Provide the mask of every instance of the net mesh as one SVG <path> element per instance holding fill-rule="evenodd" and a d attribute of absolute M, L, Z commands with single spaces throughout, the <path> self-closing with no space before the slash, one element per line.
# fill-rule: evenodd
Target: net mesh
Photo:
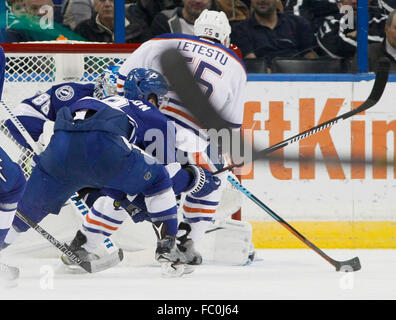
<path fill-rule="evenodd" d="M 4 102 L 12 109 L 25 98 L 29 97 L 39 92 L 48 90 L 52 85 L 56 84 L 57 74 L 57 61 L 62 63 L 62 59 L 67 54 L 63 53 L 41 54 L 19 53 L 6 53 L 5 83 L 3 95 Z M 75 57 L 83 55 L 83 70 L 80 82 L 94 82 L 97 76 L 102 73 L 108 65 L 121 65 L 129 54 L 115 52 L 114 54 L 92 54 L 88 53 L 84 54 L 76 54 Z M 10 155 L 12 159 L 22 167 L 26 177 L 28 177 L 30 172 L 29 163 L 33 155 L 31 151 L 19 145 L 10 133 L 5 125 L 5 121 L 10 117 L 4 110 L 0 110 L 0 133 L 2 138 L 0 143 Z M 43 50 L 46 48 L 43 43 Z"/>

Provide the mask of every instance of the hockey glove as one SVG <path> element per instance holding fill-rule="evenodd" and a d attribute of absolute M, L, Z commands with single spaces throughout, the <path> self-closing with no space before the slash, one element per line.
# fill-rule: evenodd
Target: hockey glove
<path fill-rule="evenodd" d="M 151 220 L 147 211 L 143 210 L 137 206 L 135 205 L 126 198 L 120 201 L 114 201 L 114 207 L 117 208 L 121 208 L 125 209 L 135 223 L 144 222 L 142 221 L 147 221 L 151 222 Z"/>
<path fill-rule="evenodd" d="M 195 197 L 200 198 L 204 197 L 211 193 L 219 188 L 221 184 L 221 180 L 206 169 L 200 166 L 190 165 L 185 169 L 193 173 L 194 179 L 191 185 L 190 194 Z"/>

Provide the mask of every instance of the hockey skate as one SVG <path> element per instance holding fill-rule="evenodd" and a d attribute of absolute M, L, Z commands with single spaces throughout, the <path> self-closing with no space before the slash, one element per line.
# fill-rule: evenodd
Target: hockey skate
<path fill-rule="evenodd" d="M 193 268 L 186 265 L 185 255 L 182 253 L 180 251 L 176 245 L 176 237 L 166 236 L 162 239 L 157 241 L 157 248 L 155 254 L 155 259 L 159 262 L 161 266 L 162 274 L 165 277 L 179 277 L 185 274 L 193 272 Z"/>
<path fill-rule="evenodd" d="M 89 261 L 98 260 L 99 256 L 93 253 L 88 252 L 85 248 L 81 247 L 87 242 L 87 239 L 85 235 L 79 230 L 78 230 L 75 237 L 74 238 L 68 246 L 71 250 L 75 252 L 79 257 L 81 259 L 84 261 Z M 82 270 L 76 263 L 71 260 L 70 260 L 68 256 L 64 255 L 61 256 L 61 261 L 71 270 Z"/>
<path fill-rule="evenodd" d="M 194 247 L 194 243 L 192 239 L 188 238 L 188 234 L 191 232 L 191 228 L 189 224 L 182 222 L 179 225 L 179 232 L 181 231 L 185 231 L 185 233 L 177 238 L 178 243 L 177 246 L 180 252 L 185 256 L 186 264 L 191 265 L 198 265 L 202 264 L 202 256 Z"/>

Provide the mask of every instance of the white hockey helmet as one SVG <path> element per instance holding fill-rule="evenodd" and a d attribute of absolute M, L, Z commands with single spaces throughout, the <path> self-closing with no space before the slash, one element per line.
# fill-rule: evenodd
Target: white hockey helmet
<path fill-rule="evenodd" d="M 230 39 L 231 27 L 229 23 L 228 19 L 225 13 L 221 11 L 220 12 L 211 10 L 205 9 L 196 20 L 194 26 L 194 35 L 199 36 L 206 37 L 218 40 L 222 44 L 228 48 L 230 45 Z"/>

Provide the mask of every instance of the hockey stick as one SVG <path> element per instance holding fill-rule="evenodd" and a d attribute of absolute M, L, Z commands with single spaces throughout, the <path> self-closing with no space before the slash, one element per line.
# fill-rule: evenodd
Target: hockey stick
<path fill-rule="evenodd" d="M 123 257 L 123 251 L 115 246 L 110 239 L 105 239 L 104 243 L 105 247 L 109 252 L 110 249 L 109 255 L 90 262 L 77 262 L 82 259 L 73 260 L 72 258 L 71 260 L 75 262 L 88 272 L 97 272 L 102 271 L 115 265 L 122 261 Z M 39 154 L 42 151 L 40 147 L 33 139 L 23 125 L 8 106 L 4 102 L 0 100 L 0 103 L 10 116 L 10 119 L 20 133 L 33 150 L 35 154 Z M 43 229 L 37 224 L 21 212 L 17 212 L 17 216 L 40 234 L 61 251 L 64 252 L 66 246 L 62 244 Z M 77 193 L 71 199 L 74 208 L 84 216 L 90 210 L 82 200 L 76 201 Z M 70 259 L 70 252 L 75 256 L 78 257 L 75 253 L 68 249 L 67 255 Z M 114 247 L 114 249 L 110 248 Z"/>
<path fill-rule="evenodd" d="M 243 186 L 236 180 L 230 176 L 227 177 L 228 181 L 250 199 L 263 209 L 271 216 L 300 240 L 312 249 L 326 260 L 336 268 L 336 271 L 343 271 L 348 272 L 361 270 L 360 262 L 358 257 L 345 261 L 338 261 L 333 259 L 326 254 L 300 233 L 288 223 L 267 206 Z"/>
<path fill-rule="evenodd" d="M 379 61 L 374 84 L 371 92 L 368 98 L 357 108 L 320 124 L 310 129 L 306 130 L 287 139 L 258 152 L 253 156 L 253 160 L 263 158 L 267 155 L 290 144 L 301 140 L 332 126 L 341 120 L 345 120 L 374 106 L 380 99 L 384 91 L 388 79 L 390 63 L 389 59 L 385 58 L 381 58 Z M 238 167 L 245 165 L 243 164 L 233 164 L 216 171 L 216 174 Z M 363 160 L 355 159 L 354 163 L 368 163 Z M 384 164 L 382 160 L 378 162 L 373 162 L 373 164 Z M 316 158 L 311 160 L 316 161 Z M 330 162 L 331 158 L 327 161 Z M 299 160 L 305 160 L 301 159 L 296 159 Z"/>
<path fill-rule="evenodd" d="M 184 58 L 176 49 L 171 49 L 164 52 L 161 57 L 161 63 L 164 74 L 176 92 L 186 108 L 207 128 L 213 128 L 218 130 L 229 127 L 227 122 L 219 116 L 208 100 L 203 94 L 187 66 Z M 320 131 L 332 125 L 342 119 L 346 119 L 375 105 L 381 97 L 387 82 L 390 61 L 385 58 L 380 60 L 377 75 L 373 89 L 368 99 L 358 108 L 303 132 L 287 140 L 262 151 L 253 151 L 252 161 L 260 159 L 266 159 L 270 158 L 269 153 L 284 147 L 293 141 L 297 141 L 310 135 Z M 270 214 L 274 218 L 312 249 L 319 254 L 334 266 L 335 266 L 337 271 L 358 271 L 361 267 L 358 257 L 347 261 L 340 262 L 330 258 L 270 209 L 233 179 L 228 177 L 229 181 L 251 199 Z"/>
<path fill-rule="evenodd" d="M 194 79 L 181 54 L 175 49 L 169 49 L 162 54 L 161 61 L 162 67 L 164 74 L 179 97 L 186 109 L 202 124 L 203 128 L 212 128 L 218 130 L 224 129 L 229 127 L 229 123 L 225 121 L 202 93 L 202 91 Z M 330 127 L 341 120 L 347 119 L 375 105 L 381 97 L 386 85 L 388 77 L 390 63 L 389 59 L 384 57 L 379 60 L 374 86 L 367 100 L 359 107 L 302 132 L 292 137 L 263 150 L 259 151 L 252 148 L 252 157 L 249 162 L 260 160 L 284 160 L 304 162 L 328 162 L 337 161 L 347 163 L 352 163 L 382 165 L 394 164 L 383 159 L 372 161 L 361 159 L 316 159 L 292 157 L 281 157 L 269 154 L 292 143 L 301 140 L 325 129 Z M 234 164 L 215 172 L 218 173 L 240 166 L 244 164 Z M 245 150 L 244 145 L 249 145 L 249 142 L 241 138 L 240 150 Z"/>
<path fill-rule="evenodd" d="M 90 273 L 94 273 L 102 271 L 114 266 L 115 255 L 109 255 L 100 259 L 91 261 L 84 261 L 73 251 L 69 249 L 67 245 L 63 244 L 42 228 L 38 224 L 32 220 L 27 216 L 18 210 L 17 209 L 16 215 L 26 224 L 37 232 L 65 255 L 73 262 L 78 265 L 86 271 Z M 119 262 L 123 259 L 123 252 L 120 248 L 117 254 Z"/>

